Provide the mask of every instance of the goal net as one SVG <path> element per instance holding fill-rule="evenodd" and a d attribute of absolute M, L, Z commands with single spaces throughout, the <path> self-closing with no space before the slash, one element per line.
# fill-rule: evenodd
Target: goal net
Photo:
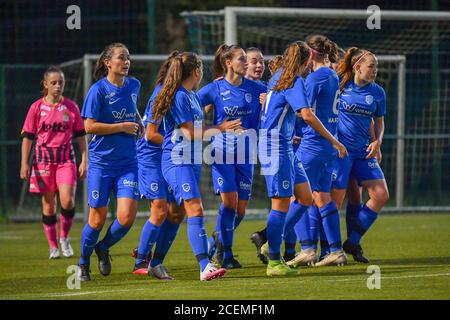
<path fill-rule="evenodd" d="M 282 54 L 287 44 L 295 40 L 304 39 L 311 34 L 324 34 L 344 49 L 354 46 L 367 49 L 377 54 L 379 61 L 379 70 L 377 80 L 386 90 L 387 98 L 386 133 L 382 148 L 383 156 L 382 167 L 385 173 L 391 196 L 389 206 L 395 210 L 418 211 L 450 211 L 450 198 L 443 196 L 450 193 L 450 128 L 448 124 L 450 115 L 450 12 L 380 11 L 380 29 L 368 29 L 367 21 L 371 13 L 364 10 L 356 10 L 280 8 L 227 7 L 221 11 L 185 12 L 181 13 L 187 23 L 193 50 L 205 54 L 213 54 L 219 43 L 238 43 L 242 48 L 259 47 L 265 55 Z"/>

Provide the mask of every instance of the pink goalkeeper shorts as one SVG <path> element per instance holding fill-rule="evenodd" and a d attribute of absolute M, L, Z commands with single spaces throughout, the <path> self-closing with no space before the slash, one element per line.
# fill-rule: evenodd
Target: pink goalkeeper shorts
<path fill-rule="evenodd" d="M 66 163 L 52 164 L 32 164 L 32 171 L 30 181 L 30 192 L 35 193 L 53 192 L 57 192 L 60 185 L 65 184 L 76 186 L 77 182 L 77 168 L 75 163 L 71 162 L 64 162 Z"/>

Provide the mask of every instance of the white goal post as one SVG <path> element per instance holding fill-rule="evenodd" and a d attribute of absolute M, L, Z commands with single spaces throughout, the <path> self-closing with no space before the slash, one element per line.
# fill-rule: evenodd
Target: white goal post
<path fill-rule="evenodd" d="M 303 8 L 288 8 L 266 7 L 240 7 L 230 6 L 224 8 L 225 22 L 225 43 L 230 44 L 237 43 L 237 16 L 249 16 L 292 17 L 296 17 L 300 18 L 305 17 L 327 19 L 327 18 L 334 19 L 338 18 L 347 19 L 367 19 L 371 13 L 365 10 L 339 9 L 325 9 Z M 450 12 L 444 12 L 410 11 L 386 10 L 380 10 L 381 20 L 416 20 L 439 21 L 446 20 L 450 21 Z"/>
<path fill-rule="evenodd" d="M 301 21 L 307 18 L 311 20 L 324 21 L 328 20 L 332 23 L 332 18 L 335 21 L 361 21 L 366 27 L 366 20 L 371 16 L 373 12 L 370 7 L 366 10 L 340 9 L 292 8 L 262 7 L 243 7 L 229 6 L 218 12 L 224 16 L 224 39 L 226 44 L 235 44 L 240 42 L 238 29 L 240 25 L 240 18 L 261 18 L 261 20 L 272 18 L 289 18 L 293 20 Z M 405 152 L 407 152 L 405 145 L 405 140 L 412 137 L 405 132 L 405 125 L 406 121 L 405 112 L 406 88 L 406 56 L 402 54 L 393 56 L 377 55 L 380 61 L 390 61 L 398 63 L 398 80 L 397 105 L 390 105 L 390 108 L 394 108 L 397 113 L 397 126 L 395 136 L 396 141 L 395 160 L 396 165 L 395 176 L 396 185 L 395 190 L 395 207 L 383 209 L 385 211 L 422 211 L 426 212 L 433 211 L 450 211 L 450 207 L 446 205 L 441 207 L 425 206 L 404 207 L 405 189 Z M 450 12 L 426 11 L 410 11 L 388 10 L 380 9 L 379 13 L 382 27 L 384 21 L 424 21 L 431 24 L 446 23 L 447 26 L 450 21 Z M 436 37 L 433 37 L 431 46 L 435 46 Z M 428 137 L 431 135 L 423 135 Z"/>

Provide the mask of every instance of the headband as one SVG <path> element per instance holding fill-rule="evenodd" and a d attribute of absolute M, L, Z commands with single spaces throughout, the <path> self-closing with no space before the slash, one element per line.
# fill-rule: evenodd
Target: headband
<path fill-rule="evenodd" d="M 353 68 L 355 68 L 355 67 L 362 59 L 366 54 L 370 53 L 371 52 L 367 51 L 363 53 L 353 65 Z"/>

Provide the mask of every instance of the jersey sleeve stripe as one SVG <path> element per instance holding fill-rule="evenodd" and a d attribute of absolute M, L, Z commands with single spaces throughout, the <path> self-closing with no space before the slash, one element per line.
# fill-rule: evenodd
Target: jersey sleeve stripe
<path fill-rule="evenodd" d="M 22 130 L 21 137 L 23 138 L 27 138 L 31 140 L 34 140 L 36 138 L 35 134 L 29 132 L 23 131 Z"/>
<path fill-rule="evenodd" d="M 75 136 L 73 137 L 78 137 L 85 136 L 86 134 L 86 133 L 85 129 L 81 129 L 83 130 L 75 131 L 73 135 Z"/>

